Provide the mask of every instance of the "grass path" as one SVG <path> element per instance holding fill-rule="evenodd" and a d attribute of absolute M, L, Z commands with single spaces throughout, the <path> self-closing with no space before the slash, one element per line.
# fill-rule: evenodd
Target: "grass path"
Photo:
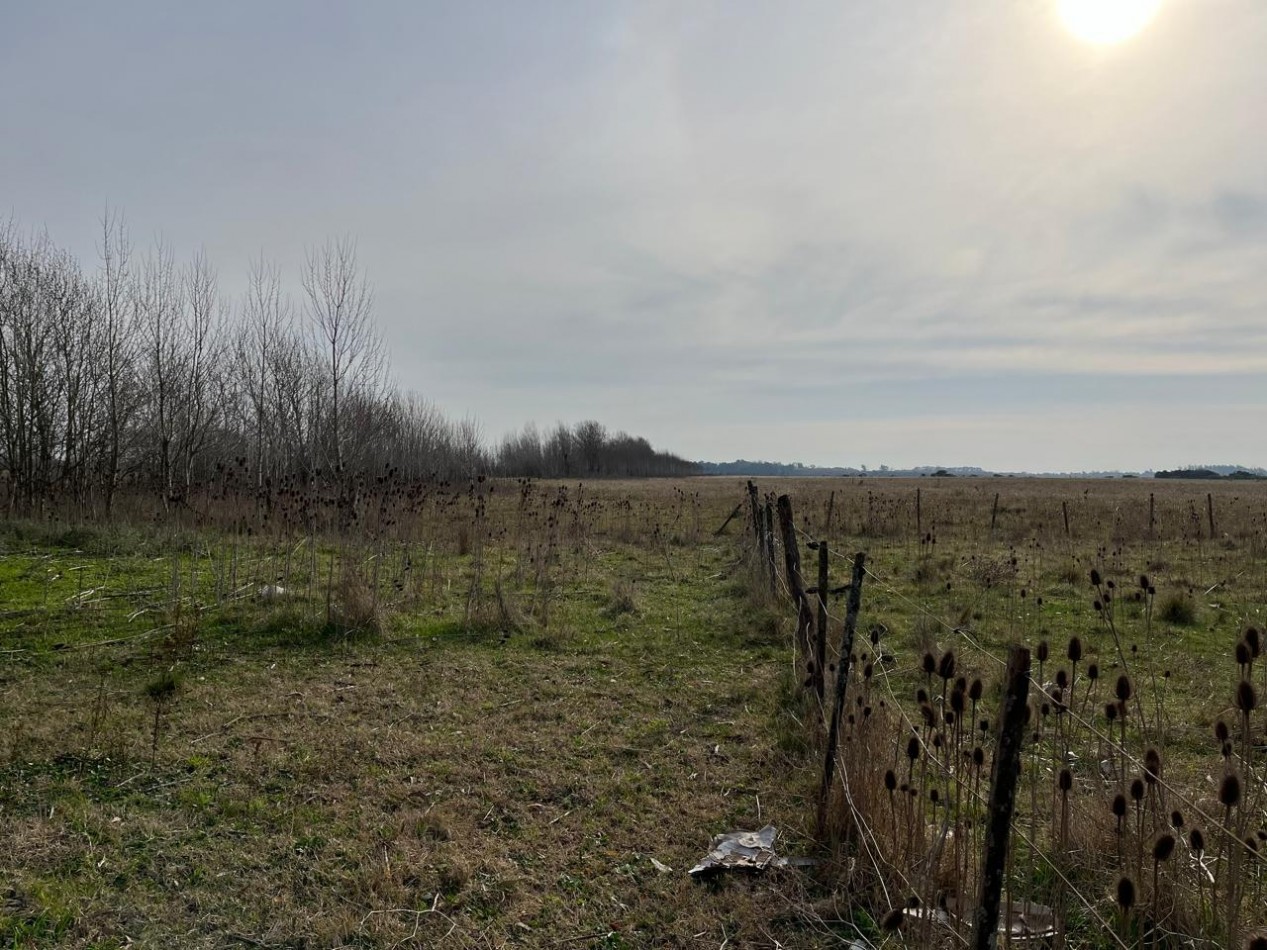
<path fill-rule="evenodd" d="M 0 831 L 0 871 L 8 891 L 0 915 L 4 946 L 573 947 L 822 946 L 824 934 L 804 929 L 792 913 L 806 882 L 791 873 L 703 886 L 685 875 L 717 832 L 776 823 L 796 850 L 811 810 L 799 796 L 813 781 L 795 772 L 803 759 L 778 751 L 772 719 L 786 652 L 774 637 L 762 636 L 727 573 L 727 547 L 666 560 L 612 558 L 633 569 L 637 612 L 611 611 L 611 571 L 569 587 L 559 613 L 565 636 L 470 634 L 436 618 L 405 620 L 390 642 L 301 649 L 250 645 L 250 617 L 216 625 L 184 665 L 185 681 L 163 722 L 158 754 L 151 759 L 153 712 L 142 686 L 161 664 L 146 646 L 61 655 L 7 668 L 0 679 Z"/>

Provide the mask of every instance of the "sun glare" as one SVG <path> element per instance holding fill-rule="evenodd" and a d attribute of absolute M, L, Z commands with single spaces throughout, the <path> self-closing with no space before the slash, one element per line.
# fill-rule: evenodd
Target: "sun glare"
<path fill-rule="evenodd" d="M 1076 37 L 1086 42 L 1103 45 L 1120 43 L 1138 34 L 1150 23 L 1159 10 L 1162 0 L 1059 0 L 1059 14 L 1066 28 Z"/>

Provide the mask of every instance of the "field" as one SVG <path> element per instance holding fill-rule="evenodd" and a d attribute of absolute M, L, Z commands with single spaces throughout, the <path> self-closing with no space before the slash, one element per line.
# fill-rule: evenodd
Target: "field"
<path fill-rule="evenodd" d="M 915 896 L 924 907 L 972 900 L 992 739 L 973 728 L 991 715 L 1008 642 L 1035 648 L 1034 693 L 1010 873 L 1012 898 L 1054 907 L 1067 946 L 1238 946 L 1265 923 L 1257 833 L 1263 822 L 1262 708 L 1236 692 L 1242 679 L 1267 697 L 1262 661 L 1235 653 L 1248 627 L 1260 626 L 1267 572 L 1267 489 L 1258 483 L 984 480 L 761 480 L 758 489 L 792 499 L 807 584 L 815 583 L 813 538 L 829 545 L 832 585 L 847 582 L 854 550 L 868 556 L 841 769 L 826 836 L 814 835 L 824 721 L 794 650 L 795 613 L 781 569 L 771 594 L 745 506 L 720 535 L 715 530 L 747 496 L 741 479 L 586 483 L 474 482 L 381 494 L 361 521 L 299 531 L 280 507 L 220 496 L 194 515 L 164 515 L 137 502 L 122 526 L 10 521 L 0 541 L 0 868 L 5 873 L 0 938 L 6 946 L 539 947 L 961 945 L 966 926 L 916 912 L 890 932 L 877 922 Z M 818 858 L 817 867 L 697 882 L 686 876 L 716 833 L 777 826 L 779 853 Z M 951 717 L 958 678 L 983 681 L 980 713 Z M 1106 719 L 1122 676 L 1130 681 L 1121 719 Z M 831 601 L 828 633 L 835 645 L 844 602 Z M 1219 799 L 1232 773 L 1241 785 L 1234 805 Z M 1125 877 L 1137 899 L 1117 901 Z"/>

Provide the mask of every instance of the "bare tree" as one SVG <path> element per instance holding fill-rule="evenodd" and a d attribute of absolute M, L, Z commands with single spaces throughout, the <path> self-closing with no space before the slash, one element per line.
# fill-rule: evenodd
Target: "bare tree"
<path fill-rule="evenodd" d="M 133 298 L 142 336 L 141 366 L 146 398 L 147 419 L 150 447 L 165 501 L 169 501 L 174 485 L 173 446 L 178 407 L 178 384 L 184 368 L 180 365 L 185 355 L 180 327 L 181 288 L 177 278 L 171 249 L 159 239 L 143 261 L 138 278 L 133 287 Z"/>
<path fill-rule="evenodd" d="M 187 492 L 193 480 L 195 465 L 201 460 L 214 427 L 223 415 L 223 405 L 215 398 L 223 368 L 225 311 L 217 289 L 217 275 L 200 250 L 181 274 L 181 298 L 183 305 L 178 328 L 181 335 L 178 366 L 181 374 L 176 386 L 175 426 L 176 458 L 180 465 L 183 491 Z"/>
<path fill-rule="evenodd" d="M 325 375 L 330 394 L 328 457 L 336 471 L 342 471 L 345 453 L 343 420 L 344 404 L 353 390 L 378 398 L 383 372 L 383 349 L 372 320 L 373 294 L 359 267 L 355 242 L 349 238 L 329 240 L 322 246 L 308 252 L 302 280 L 307 302 L 307 311 L 319 344 L 324 352 Z"/>
<path fill-rule="evenodd" d="M 136 311 L 131 290 L 134 277 L 131 271 L 131 246 L 123 216 L 107 207 L 101 220 L 102 241 L 99 252 L 101 267 L 98 280 L 99 320 L 96 344 L 97 359 L 105 405 L 105 443 L 100 462 L 100 474 L 107 517 L 112 512 L 131 424 L 139 402 L 136 372 Z"/>
<path fill-rule="evenodd" d="M 256 484 L 262 486 L 267 470 L 279 462 L 268 453 L 278 448 L 277 441 L 282 435 L 284 407 L 277 391 L 281 382 L 278 362 L 283 358 L 281 351 L 292 335 L 293 319 L 291 306 L 282 293 L 279 270 L 262 256 L 251 263 L 248 286 L 235 345 L 235 357 L 244 392 L 249 401 L 250 423 L 253 429 L 253 449 Z"/>

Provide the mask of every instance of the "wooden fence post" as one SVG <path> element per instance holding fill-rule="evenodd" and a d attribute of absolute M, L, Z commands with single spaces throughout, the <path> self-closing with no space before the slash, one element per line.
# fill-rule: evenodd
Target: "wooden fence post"
<path fill-rule="evenodd" d="M 1062 501 L 1062 510 L 1064 525 L 1064 529 L 1066 537 L 1070 537 L 1070 529 L 1068 507 L 1067 501 Z"/>
<path fill-rule="evenodd" d="M 1018 780 L 1030 675 L 1030 650 L 1014 644 L 1009 650 L 998 744 L 993 763 L 985 847 L 982 862 L 980 899 L 974 914 L 973 950 L 994 950 L 998 943 L 999 910 L 1007 864 L 1011 826 Z"/>
<path fill-rule="evenodd" d="M 826 540 L 820 540 L 818 548 L 817 609 L 817 633 L 815 645 L 815 658 L 816 674 L 814 686 L 820 700 L 824 697 L 826 676 L 826 653 L 828 630 L 827 602 L 829 577 L 829 550 Z"/>
<path fill-rule="evenodd" d="M 1154 537 L 1155 525 L 1155 502 L 1154 493 L 1150 492 L 1149 497 L 1149 517 L 1148 521 L 1149 533 L 1150 538 Z"/>
<path fill-rule="evenodd" d="M 993 502 L 990 529 L 990 535 L 992 541 L 994 537 L 996 524 L 999 505 L 999 494 L 996 491 Z"/>
<path fill-rule="evenodd" d="M 1214 540 L 1216 536 L 1216 529 L 1212 493 L 1207 493 L 1207 507 L 1210 535 L 1210 539 Z"/>
<path fill-rule="evenodd" d="M 917 530 L 917 535 L 921 542 L 923 538 L 922 523 L 922 506 L 921 489 L 917 487 L 915 501 L 915 510 Z"/>
<path fill-rule="evenodd" d="M 777 573 L 774 544 L 774 516 L 772 504 L 767 500 L 764 506 L 763 521 L 763 549 L 766 569 L 770 591 L 772 595 L 777 594 Z"/>
<path fill-rule="evenodd" d="M 865 574 L 865 553 L 860 552 L 855 555 L 838 660 L 834 697 L 830 720 L 822 782 L 819 795 L 817 819 L 817 833 L 820 838 L 824 835 L 831 789 L 834 776 L 835 760 L 839 740 L 840 720 L 844 707 L 858 616 L 860 611 L 861 588 Z"/>
<path fill-rule="evenodd" d="M 747 483 L 747 490 L 749 497 L 756 550 L 760 552 L 762 548 L 762 532 L 761 513 L 756 484 L 750 480 Z"/>
<path fill-rule="evenodd" d="M 787 494 L 778 496 L 776 503 L 784 551 L 787 582 L 798 611 L 797 627 L 795 641 L 798 654 L 807 660 L 811 679 L 815 674 L 813 659 L 810 650 L 810 629 L 815 621 L 809 604 L 801 573 L 799 551 L 790 499 Z"/>

